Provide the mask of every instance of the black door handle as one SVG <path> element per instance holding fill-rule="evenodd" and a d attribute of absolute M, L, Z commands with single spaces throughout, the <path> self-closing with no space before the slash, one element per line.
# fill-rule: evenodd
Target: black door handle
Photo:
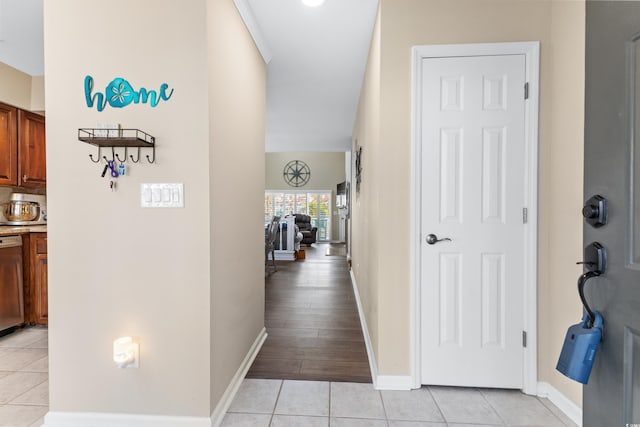
<path fill-rule="evenodd" d="M 595 316 L 593 312 L 587 302 L 584 293 L 584 287 L 587 281 L 592 278 L 600 276 L 601 273 L 598 271 L 587 271 L 578 278 L 578 283 L 577 283 L 579 295 L 584 308 L 587 312 L 589 317 L 589 321 L 588 325 L 590 329 L 593 325 L 595 320 Z"/>
<path fill-rule="evenodd" d="M 449 238 L 438 239 L 436 235 L 434 234 L 428 234 L 426 237 L 426 243 L 430 245 L 443 241 L 451 241 L 451 239 Z"/>

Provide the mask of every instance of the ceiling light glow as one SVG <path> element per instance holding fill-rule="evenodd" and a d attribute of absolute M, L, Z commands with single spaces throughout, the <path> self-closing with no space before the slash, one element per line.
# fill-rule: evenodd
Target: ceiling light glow
<path fill-rule="evenodd" d="M 317 7 L 324 3 L 324 0 L 302 0 L 302 3 L 305 5 L 309 7 Z"/>

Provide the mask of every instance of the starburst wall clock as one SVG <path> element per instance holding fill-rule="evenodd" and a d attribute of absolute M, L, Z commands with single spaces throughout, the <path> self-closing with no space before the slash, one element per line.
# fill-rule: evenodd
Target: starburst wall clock
<path fill-rule="evenodd" d="M 300 160 L 292 160 L 286 164 L 283 171 L 283 175 L 285 182 L 291 186 L 296 187 L 300 187 L 306 185 L 309 181 L 311 173 L 308 165 L 304 162 Z"/>

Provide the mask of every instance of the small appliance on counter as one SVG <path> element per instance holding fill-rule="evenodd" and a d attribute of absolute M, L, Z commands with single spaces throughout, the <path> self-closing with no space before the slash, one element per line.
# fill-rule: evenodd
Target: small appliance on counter
<path fill-rule="evenodd" d="M 12 193 L 8 202 L 2 204 L 0 212 L 0 225 L 31 225 L 46 224 L 47 215 L 46 212 L 46 196 L 33 194 L 19 193 Z"/>

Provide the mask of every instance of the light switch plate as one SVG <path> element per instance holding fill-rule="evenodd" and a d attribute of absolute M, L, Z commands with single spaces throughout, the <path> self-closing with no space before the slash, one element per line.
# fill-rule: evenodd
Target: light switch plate
<path fill-rule="evenodd" d="M 140 199 L 141 207 L 156 208 L 184 208 L 184 187 L 183 183 L 141 183 L 140 192 Z"/>

